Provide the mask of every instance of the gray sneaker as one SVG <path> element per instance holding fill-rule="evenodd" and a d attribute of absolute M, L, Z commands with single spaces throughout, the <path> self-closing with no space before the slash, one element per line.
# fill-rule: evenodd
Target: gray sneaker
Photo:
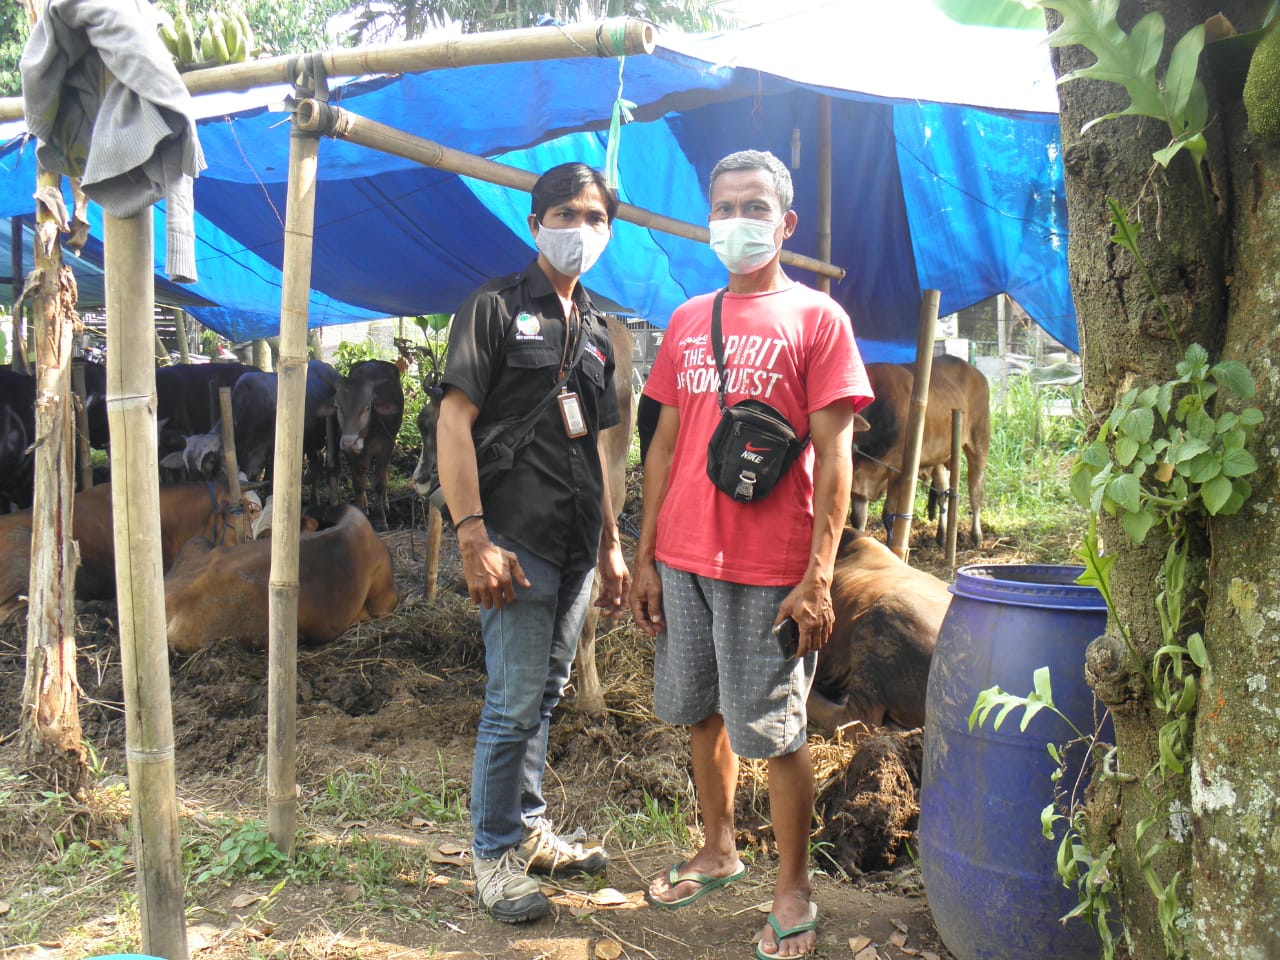
<path fill-rule="evenodd" d="M 539 919 L 549 914 L 550 906 L 537 881 L 527 875 L 525 867 L 514 849 L 509 849 L 495 859 L 474 858 L 473 867 L 477 897 L 494 919 L 509 923 L 519 923 Z"/>
<path fill-rule="evenodd" d="M 580 843 L 569 843 L 560 838 L 554 831 L 550 822 L 543 818 L 537 818 L 526 830 L 525 837 L 514 850 L 530 871 L 554 877 L 577 875 L 600 875 L 607 869 L 610 861 L 607 852 L 600 846 L 585 847 Z"/>

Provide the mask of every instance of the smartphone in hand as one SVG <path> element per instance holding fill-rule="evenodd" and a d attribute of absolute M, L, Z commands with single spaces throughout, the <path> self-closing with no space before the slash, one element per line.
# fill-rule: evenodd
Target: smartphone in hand
<path fill-rule="evenodd" d="M 787 660 L 794 659 L 797 655 L 799 643 L 799 630 L 797 622 L 789 616 L 773 627 L 772 632 L 778 641 L 783 658 Z"/>

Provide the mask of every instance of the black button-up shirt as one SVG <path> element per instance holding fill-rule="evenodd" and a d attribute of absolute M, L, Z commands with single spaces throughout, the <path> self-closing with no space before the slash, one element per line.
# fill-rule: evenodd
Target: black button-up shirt
<path fill-rule="evenodd" d="M 532 441 L 517 454 L 514 467 L 486 483 L 480 492 L 487 527 L 519 543 L 534 554 L 571 571 L 595 566 L 601 530 L 603 483 L 597 445 L 599 431 L 621 422 L 614 384 L 614 357 L 606 322 L 579 283 L 573 295 L 586 343 L 564 387 L 578 395 L 588 432 L 577 439 L 568 438 L 557 401 L 548 404 L 535 423 Z M 473 292 L 457 310 L 452 320 L 443 386 L 460 388 L 479 409 L 475 432 L 494 422 L 526 416 L 548 393 L 558 378 L 562 362 L 572 362 L 575 342 L 566 343 L 567 326 L 560 299 L 534 259 L 525 272 L 490 281 Z"/>

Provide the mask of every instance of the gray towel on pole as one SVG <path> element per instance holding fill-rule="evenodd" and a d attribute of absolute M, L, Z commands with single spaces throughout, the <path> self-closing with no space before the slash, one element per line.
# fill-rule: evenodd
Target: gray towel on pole
<path fill-rule="evenodd" d="M 166 198 L 167 238 L 166 273 L 177 283 L 196 282 L 192 179 L 206 166 L 191 110 L 191 98 L 157 32 L 153 7 L 141 0 L 49 0 L 26 43 L 20 63 L 27 128 L 40 140 L 36 156 L 45 167 L 82 180 L 83 192 L 116 218 L 131 217 L 159 199 Z M 103 90 L 103 67 L 112 74 L 110 84 Z"/>

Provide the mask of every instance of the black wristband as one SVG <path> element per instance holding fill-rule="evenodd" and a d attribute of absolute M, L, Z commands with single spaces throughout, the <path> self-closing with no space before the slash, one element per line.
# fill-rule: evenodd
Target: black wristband
<path fill-rule="evenodd" d="M 454 525 L 455 531 L 468 521 L 475 520 L 483 520 L 484 516 L 482 512 L 476 512 L 464 516 L 457 521 Z"/>

